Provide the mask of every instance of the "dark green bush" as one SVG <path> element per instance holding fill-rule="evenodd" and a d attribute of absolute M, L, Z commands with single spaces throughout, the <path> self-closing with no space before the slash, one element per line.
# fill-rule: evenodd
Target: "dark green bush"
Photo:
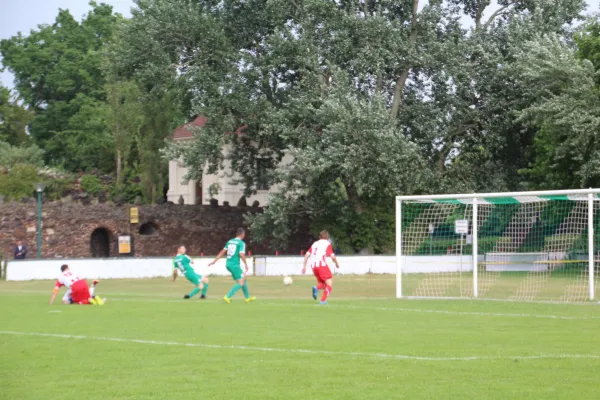
<path fill-rule="evenodd" d="M 94 195 L 98 193 L 104 189 L 102 183 L 98 177 L 94 175 L 84 175 L 81 179 L 81 188 L 86 192 Z"/>
<path fill-rule="evenodd" d="M 38 176 L 36 167 L 32 165 L 18 164 L 9 169 L 7 173 L 0 175 L 0 194 L 5 196 L 5 200 L 19 200 L 24 197 L 32 197 L 35 190 L 35 185 L 40 179 Z"/>

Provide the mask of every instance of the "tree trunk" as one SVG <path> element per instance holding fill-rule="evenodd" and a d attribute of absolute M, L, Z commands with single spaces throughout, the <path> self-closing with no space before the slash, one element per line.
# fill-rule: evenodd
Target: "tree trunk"
<path fill-rule="evenodd" d="M 364 211 L 361 205 L 360 197 L 355 187 L 350 185 L 345 185 L 347 195 L 350 202 L 351 202 L 354 209 L 358 214 L 360 214 Z"/>
<path fill-rule="evenodd" d="M 121 150 L 117 148 L 116 151 L 116 179 L 117 185 L 120 185 L 122 180 L 122 161 Z"/>
<path fill-rule="evenodd" d="M 121 185 L 122 181 L 122 165 L 123 159 L 122 150 L 122 145 L 123 139 L 121 135 L 119 120 L 120 116 L 117 111 L 115 114 L 115 119 L 116 121 L 113 132 L 113 136 L 115 141 L 116 153 L 116 180 L 117 186 Z"/>
<path fill-rule="evenodd" d="M 400 103 L 402 100 L 402 96 L 403 92 L 409 73 L 411 67 L 407 65 L 407 68 L 403 69 L 397 79 L 391 113 L 394 118 L 398 117 L 400 107 Z"/>
<path fill-rule="evenodd" d="M 377 76 L 376 80 L 375 95 L 380 95 L 383 89 L 383 71 L 380 71 Z"/>
<path fill-rule="evenodd" d="M 414 50 L 416 44 L 418 32 L 418 8 L 419 0 L 413 0 L 411 23 L 411 31 L 409 39 L 409 53 L 407 56 L 406 66 L 400 70 L 397 78 L 391 112 L 392 117 L 396 118 L 398 115 L 406 82 L 413 64 L 410 59 L 411 55 L 411 50 Z"/>
<path fill-rule="evenodd" d="M 475 23 L 476 31 L 480 31 L 482 24 L 482 20 L 483 14 L 487 6 L 490 4 L 489 0 L 485 1 L 481 0 L 481 2 L 478 7 L 476 13 L 475 19 Z"/>

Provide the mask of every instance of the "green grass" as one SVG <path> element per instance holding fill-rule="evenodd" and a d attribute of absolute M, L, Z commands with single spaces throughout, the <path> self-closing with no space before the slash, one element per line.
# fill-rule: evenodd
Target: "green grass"
<path fill-rule="evenodd" d="M 48 305 L 52 281 L 0 282 L 0 399 L 56 399 L 83 398 L 87 400 L 128 399 L 452 399 L 596 399 L 599 366 L 598 331 L 600 311 L 594 303 L 577 305 L 459 300 L 394 300 L 394 277 L 386 276 L 361 277 L 337 276 L 329 306 L 318 306 L 309 296 L 312 278 L 296 278 L 293 287 L 284 287 L 279 278 L 250 278 L 249 287 L 259 300 L 245 305 L 238 296 L 230 306 L 219 301 L 232 283 L 228 278 L 213 278 L 207 302 L 180 298 L 191 288 L 185 281 L 151 280 L 107 280 L 100 283 L 97 292 L 109 299 L 105 307 Z M 40 334 L 80 335 L 80 339 Z"/>
<path fill-rule="evenodd" d="M 585 302 L 589 300 L 588 263 L 568 263 L 556 264 L 553 271 L 525 272 L 491 272 L 480 266 L 478 278 L 479 286 L 479 297 L 483 299 L 496 300 L 538 301 L 555 302 Z M 472 297 L 473 275 L 472 271 L 466 271 L 462 273 L 450 272 L 431 274 L 403 274 L 403 296 L 418 297 Z M 599 282 L 597 269 L 595 274 L 596 292 Z"/>

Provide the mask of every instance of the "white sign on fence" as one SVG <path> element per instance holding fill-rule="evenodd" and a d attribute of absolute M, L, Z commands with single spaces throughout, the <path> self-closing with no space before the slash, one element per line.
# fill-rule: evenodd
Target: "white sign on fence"
<path fill-rule="evenodd" d="M 456 220 L 455 223 L 455 233 L 458 234 L 468 234 L 469 222 L 468 220 Z"/>

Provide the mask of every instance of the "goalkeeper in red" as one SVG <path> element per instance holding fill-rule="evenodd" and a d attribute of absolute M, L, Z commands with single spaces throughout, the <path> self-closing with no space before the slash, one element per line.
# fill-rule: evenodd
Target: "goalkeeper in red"
<path fill-rule="evenodd" d="M 327 304 L 327 299 L 332 290 L 332 276 L 331 271 L 326 261 L 326 257 L 330 257 L 335 264 L 336 268 L 339 268 L 339 264 L 332 247 L 330 240 L 329 234 L 326 230 L 320 231 L 319 239 L 310 248 L 305 255 L 304 260 L 304 265 L 302 270 L 302 274 L 306 273 L 307 263 L 311 268 L 317 280 L 317 285 L 312 287 L 312 296 L 316 301 L 319 290 L 323 290 L 323 292 L 320 303 L 323 304 Z"/>

